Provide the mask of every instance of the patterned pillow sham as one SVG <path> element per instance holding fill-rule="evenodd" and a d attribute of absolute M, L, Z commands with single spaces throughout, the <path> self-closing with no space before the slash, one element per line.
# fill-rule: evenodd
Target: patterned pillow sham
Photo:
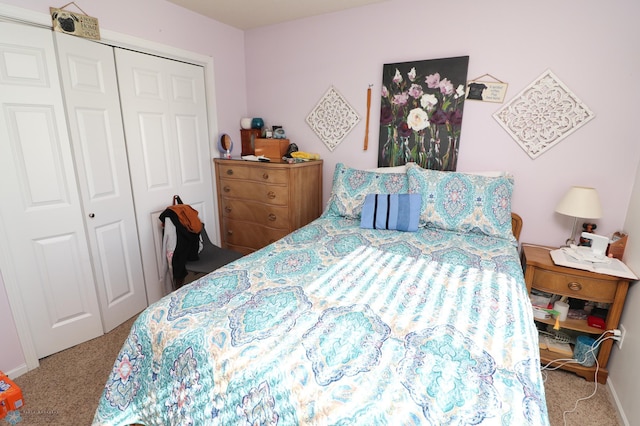
<path fill-rule="evenodd" d="M 322 217 L 343 217 L 360 220 L 362 208 L 366 195 L 377 193 L 408 193 L 408 176 L 404 173 L 380 173 L 373 171 L 360 170 L 348 167 L 341 163 L 337 163 L 334 173 L 332 191 L 324 213 Z"/>
<path fill-rule="evenodd" d="M 446 172 L 424 169 L 414 164 L 409 164 L 407 171 L 410 193 L 420 193 L 422 197 L 422 205 L 420 219 L 420 226 L 432 227 L 451 231 L 480 233 L 491 236 L 514 240 L 511 222 L 511 202 L 513 187 L 513 180 L 505 176 L 499 177 L 492 177 L 456 172 Z"/>

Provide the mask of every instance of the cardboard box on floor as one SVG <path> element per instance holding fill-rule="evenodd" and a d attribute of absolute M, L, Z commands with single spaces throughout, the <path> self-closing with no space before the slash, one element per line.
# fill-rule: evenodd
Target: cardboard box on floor
<path fill-rule="evenodd" d="M 22 393 L 19 387 L 0 370 L 0 419 L 4 418 L 8 412 L 16 410 L 22 407 L 24 404 Z"/>

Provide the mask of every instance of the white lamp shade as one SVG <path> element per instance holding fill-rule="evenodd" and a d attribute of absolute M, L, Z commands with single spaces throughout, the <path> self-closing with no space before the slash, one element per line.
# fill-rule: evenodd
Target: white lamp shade
<path fill-rule="evenodd" d="M 555 210 L 557 213 L 578 218 L 593 219 L 597 219 L 602 217 L 602 210 L 601 205 L 597 191 L 593 188 L 577 186 L 572 186 L 558 204 Z"/>

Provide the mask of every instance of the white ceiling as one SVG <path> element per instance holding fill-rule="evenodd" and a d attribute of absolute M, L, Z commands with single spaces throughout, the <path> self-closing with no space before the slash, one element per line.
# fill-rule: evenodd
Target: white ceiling
<path fill-rule="evenodd" d="M 298 19 L 347 9 L 387 0 L 168 0 L 170 2 L 234 27 L 244 30 L 290 21 Z"/>

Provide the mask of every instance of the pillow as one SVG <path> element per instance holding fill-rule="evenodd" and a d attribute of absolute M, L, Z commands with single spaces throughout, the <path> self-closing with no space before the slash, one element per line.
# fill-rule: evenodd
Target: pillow
<path fill-rule="evenodd" d="M 475 172 L 465 172 L 465 173 L 473 175 L 478 175 L 488 177 L 505 177 L 509 178 L 514 176 L 512 174 L 506 171 L 477 171 Z"/>
<path fill-rule="evenodd" d="M 410 193 L 418 193 L 422 195 L 422 205 L 420 217 L 420 226 L 424 226 L 465 233 L 471 232 L 509 239 L 514 239 L 512 232 L 511 219 L 511 200 L 513 188 L 513 180 L 505 176 L 497 177 L 492 177 L 456 172 L 446 172 L 424 169 L 416 165 L 409 164 L 407 171 Z"/>
<path fill-rule="evenodd" d="M 380 167 L 373 169 L 369 169 L 372 171 L 380 173 L 406 173 L 406 165 L 403 165 L 399 166 Z"/>
<path fill-rule="evenodd" d="M 323 214 L 323 217 L 344 217 L 354 219 L 360 219 L 362 207 L 366 195 L 378 193 L 408 193 L 408 182 L 407 175 L 403 173 L 381 173 L 350 168 L 341 163 L 337 163 L 334 173 L 332 191 L 329 199 L 327 208 Z"/>
<path fill-rule="evenodd" d="M 421 206 L 421 194 L 368 194 L 365 199 L 362 209 L 361 220 L 361 228 L 374 229 L 383 229 L 405 231 L 413 232 L 417 231 Z"/>

